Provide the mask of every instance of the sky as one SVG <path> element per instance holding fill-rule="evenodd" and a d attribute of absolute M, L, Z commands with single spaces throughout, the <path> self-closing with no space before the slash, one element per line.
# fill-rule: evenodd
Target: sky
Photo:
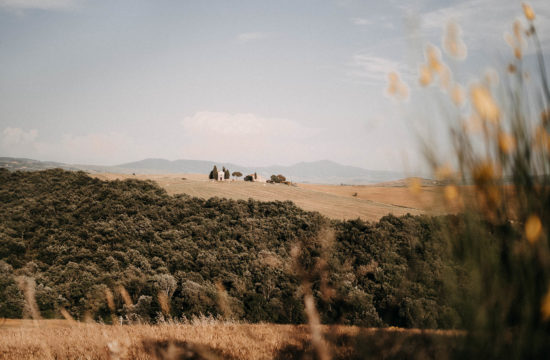
<path fill-rule="evenodd" d="M 435 85 L 425 89 L 418 84 L 418 71 L 427 43 L 442 48 L 442 37 L 450 20 L 460 25 L 468 56 L 463 60 L 447 59 L 455 80 L 466 86 L 492 68 L 504 68 L 513 55 L 502 34 L 512 31 L 513 20 L 525 21 L 519 0 L 421 0 L 417 1 L 325 0 L 236 1 L 116 0 L 0 0 L 0 156 L 21 157 L 69 163 L 112 165 L 149 158 L 210 160 L 236 163 L 245 166 L 288 165 L 302 161 L 329 160 L 370 169 L 414 172 L 422 164 L 418 133 L 444 140 L 444 130 L 438 128 L 437 98 L 442 95 Z M 544 49 L 550 49 L 550 0 L 530 1 L 536 13 L 536 23 Z M 402 100 L 388 95 L 388 73 L 396 71 L 409 92 Z M 533 61 L 533 46 L 525 49 L 525 61 Z"/>

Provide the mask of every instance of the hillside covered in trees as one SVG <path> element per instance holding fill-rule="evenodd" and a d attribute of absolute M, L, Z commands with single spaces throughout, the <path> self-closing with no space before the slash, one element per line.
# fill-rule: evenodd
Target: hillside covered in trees
<path fill-rule="evenodd" d="M 375 224 L 359 220 L 342 222 L 329 220 L 316 213 L 303 211 L 290 202 L 237 201 L 217 198 L 206 200 L 179 195 L 170 196 L 153 182 L 131 180 L 107 182 L 92 178 L 82 172 L 70 172 L 57 169 L 37 172 L 10 172 L 0 168 L 0 317 L 24 317 L 27 311 L 22 284 L 36 283 L 34 294 L 42 317 L 59 317 L 62 307 L 78 320 L 88 316 L 110 322 L 113 316 L 132 321 L 155 321 L 162 312 L 176 318 L 207 314 L 254 322 L 303 323 L 306 319 L 303 309 L 303 283 L 311 284 L 323 322 L 379 326 L 449 328 L 461 326 L 461 315 L 464 310 L 454 294 L 462 292 L 466 287 L 462 269 L 451 261 L 447 245 L 440 233 L 443 219 L 423 216 L 385 217 Z"/>

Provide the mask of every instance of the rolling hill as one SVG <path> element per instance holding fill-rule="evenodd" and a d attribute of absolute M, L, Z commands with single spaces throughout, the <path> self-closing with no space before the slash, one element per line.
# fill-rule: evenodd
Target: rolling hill
<path fill-rule="evenodd" d="M 184 194 L 204 199 L 215 197 L 237 200 L 245 200 L 252 199 L 262 201 L 291 201 L 301 208 L 308 211 L 316 211 L 332 219 L 355 219 L 359 218 L 370 221 L 376 221 L 390 213 L 396 216 L 408 214 L 442 214 L 452 210 L 445 206 L 442 195 L 443 187 L 428 185 L 422 187 L 422 192 L 418 194 L 412 193 L 407 186 L 351 185 L 326 185 L 297 183 L 292 186 L 281 184 L 271 184 L 237 181 L 227 181 L 223 182 L 209 181 L 206 174 L 136 174 L 99 173 L 91 175 L 102 180 L 120 180 L 133 179 L 154 181 L 171 195 Z"/>

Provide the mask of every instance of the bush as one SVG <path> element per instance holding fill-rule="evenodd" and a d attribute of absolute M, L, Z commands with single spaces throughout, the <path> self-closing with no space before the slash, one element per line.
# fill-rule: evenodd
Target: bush
<path fill-rule="evenodd" d="M 286 182 L 286 178 L 282 175 L 280 174 L 278 175 L 271 175 L 271 177 L 270 178 L 272 183 L 282 183 Z"/>

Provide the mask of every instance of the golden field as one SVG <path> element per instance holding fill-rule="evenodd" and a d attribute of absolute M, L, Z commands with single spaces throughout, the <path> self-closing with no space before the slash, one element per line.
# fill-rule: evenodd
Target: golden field
<path fill-rule="evenodd" d="M 92 175 L 103 180 L 109 180 L 133 178 L 144 180 L 154 180 L 170 194 L 185 194 L 206 199 L 212 197 L 223 197 L 238 200 L 246 200 L 250 198 L 262 201 L 292 201 L 301 208 L 308 211 L 316 211 L 332 219 L 344 220 L 360 218 L 369 221 L 375 221 L 390 213 L 399 216 L 409 213 L 415 215 L 424 213 L 439 214 L 447 211 L 442 198 L 443 187 L 423 184 L 419 192 L 410 191 L 405 181 L 388 183 L 377 185 L 336 185 L 298 184 L 292 185 L 256 183 L 240 181 L 217 182 L 208 180 L 207 174 L 142 174 L 134 175 L 103 173 Z"/>
<path fill-rule="evenodd" d="M 243 324 L 216 322 L 206 322 L 202 324 L 126 325 L 120 326 L 80 323 L 63 320 L 6 320 L 0 327 L 0 359 L 188 359 L 258 359 L 291 358 L 309 346 L 311 338 L 308 325 Z M 451 339 L 463 333 L 456 331 L 426 330 L 390 328 L 382 330 L 378 329 L 365 329 L 349 326 L 320 326 L 326 338 L 338 339 L 355 338 L 360 332 L 369 336 L 379 336 L 381 331 L 393 338 L 397 335 L 409 336 L 422 335 L 433 335 Z M 338 346 L 327 342 L 326 347 L 333 357 L 344 358 L 353 353 L 353 347 L 340 340 Z"/>

